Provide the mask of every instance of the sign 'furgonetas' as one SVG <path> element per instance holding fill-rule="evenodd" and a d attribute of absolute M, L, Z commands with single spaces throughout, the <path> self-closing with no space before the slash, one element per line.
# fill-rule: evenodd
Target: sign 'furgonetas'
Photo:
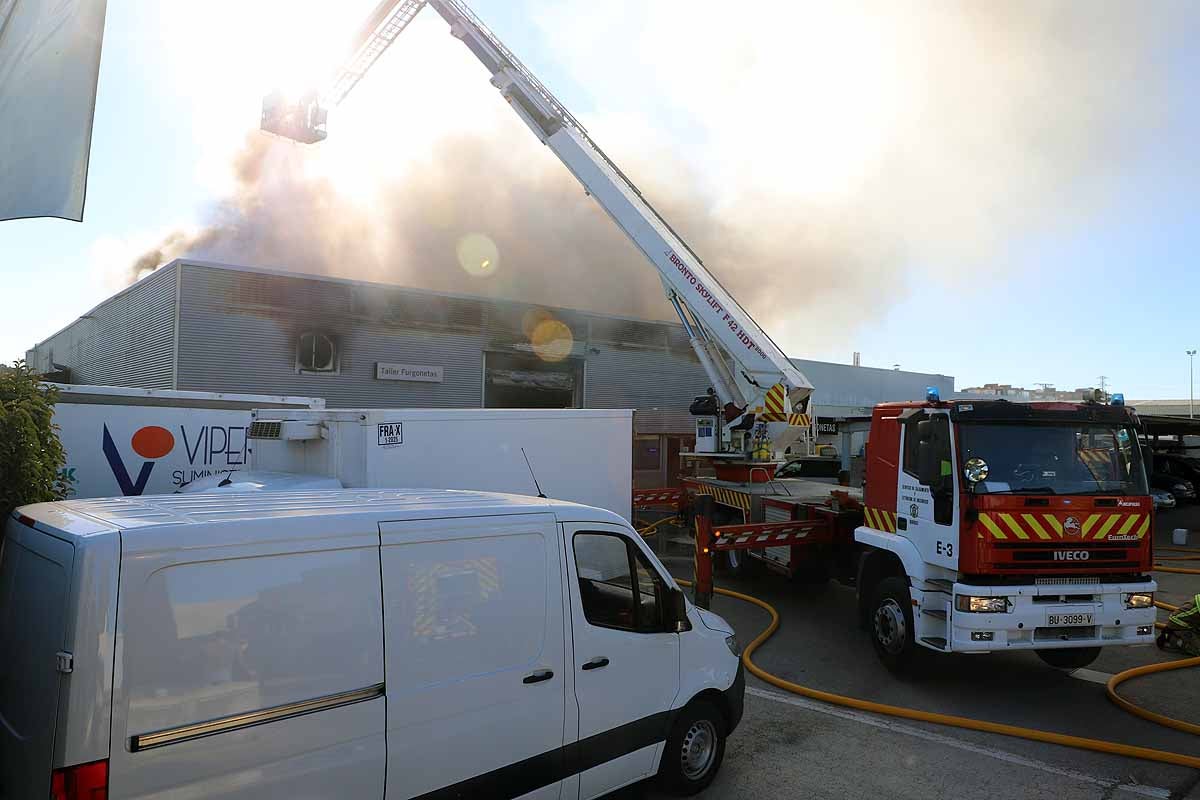
<path fill-rule="evenodd" d="M 378 362 L 376 363 L 376 378 L 380 380 L 427 382 L 441 383 L 444 379 L 444 367 L 439 366 L 416 365 Z"/>

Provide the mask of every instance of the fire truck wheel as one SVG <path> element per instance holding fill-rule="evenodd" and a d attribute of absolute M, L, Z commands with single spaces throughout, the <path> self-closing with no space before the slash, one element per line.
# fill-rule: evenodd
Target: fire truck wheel
<path fill-rule="evenodd" d="M 727 571 L 735 577 L 749 577 L 758 573 L 761 562 L 750 557 L 747 550 L 731 550 L 725 552 Z"/>
<path fill-rule="evenodd" d="M 1034 652 L 1047 664 L 1060 670 L 1074 670 L 1088 666 L 1098 657 L 1101 651 L 1101 647 L 1091 647 L 1087 648 L 1053 649 L 1039 649 Z"/>
<path fill-rule="evenodd" d="M 902 577 L 887 577 L 877 584 L 870 618 L 872 641 L 878 655 L 886 667 L 893 672 L 903 673 L 912 661 L 917 647 L 911 601 L 907 580 Z"/>
<path fill-rule="evenodd" d="M 683 709 L 676 719 L 666 741 L 657 780 L 662 790 L 674 796 L 691 796 L 705 789 L 714 779 L 723 759 L 725 748 L 726 722 L 719 709 L 707 700 L 695 700 Z"/>

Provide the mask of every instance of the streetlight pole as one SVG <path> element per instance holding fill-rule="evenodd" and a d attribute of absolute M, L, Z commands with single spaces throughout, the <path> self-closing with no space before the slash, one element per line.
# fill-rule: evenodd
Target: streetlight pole
<path fill-rule="evenodd" d="M 1193 377 L 1194 373 L 1194 357 L 1197 351 L 1195 348 L 1185 351 L 1189 357 L 1189 418 L 1194 418 L 1194 381 Z"/>

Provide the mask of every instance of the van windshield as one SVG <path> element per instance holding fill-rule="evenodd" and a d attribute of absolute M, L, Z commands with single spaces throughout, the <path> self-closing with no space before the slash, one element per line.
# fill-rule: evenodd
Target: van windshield
<path fill-rule="evenodd" d="M 1147 495 L 1146 481 L 1135 431 L 1131 427 L 1081 422 L 1064 424 L 994 423 L 964 424 L 959 428 L 962 466 L 975 457 L 987 463 L 987 477 L 976 486 L 976 493 L 1075 494 Z"/>

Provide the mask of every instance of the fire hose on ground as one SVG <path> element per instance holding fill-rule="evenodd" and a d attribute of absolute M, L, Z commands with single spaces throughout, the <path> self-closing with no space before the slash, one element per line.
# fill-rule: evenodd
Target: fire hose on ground
<path fill-rule="evenodd" d="M 1076 736 L 971 718 L 926 711 L 865 700 L 812 688 L 783 679 L 758 666 L 753 660 L 754 653 L 773 636 L 780 626 L 780 614 L 769 603 L 750 595 L 714 586 L 716 593 L 758 606 L 770 614 L 771 622 L 743 651 L 742 660 L 746 670 L 765 682 L 788 692 L 831 704 L 912 720 L 1002 735 L 1104 753 L 1200 769 L 1200 757 L 1109 741 Z M 1174 719 L 1140 707 L 1117 695 L 1115 687 L 1130 679 L 1154 673 L 1200 666 L 1200 656 L 1130 669 L 1113 676 L 1107 684 L 1108 697 L 1119 707 L 1146 720 L 1174 729 L 1200 735 L 1200 725 Z M 1167 568 L 1162 571 L 1200 575 L 1200 569 Z M 1156 607 L 1174 611 L 1179 608 L 1156 601 Z M 1170 549 L 1171 552 L 1192 553 L 1196 551 Z M 691 586 L 691 581 L 677 580 L 682 585 Z M 650 526 L 656 529 L 664 520 Z"/>

